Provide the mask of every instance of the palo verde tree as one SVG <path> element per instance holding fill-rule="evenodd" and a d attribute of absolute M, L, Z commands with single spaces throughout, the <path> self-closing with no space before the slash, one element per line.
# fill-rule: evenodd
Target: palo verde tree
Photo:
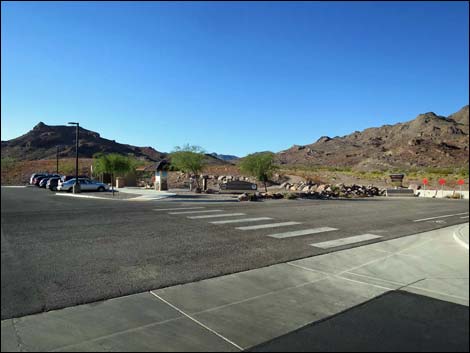
<path fill-rule="evenodd" d="M 267 187 L 266 183 L 272 176 L 275 170 L 279 168 L 274 164 L 274 153 L 270 152 L 261 152 L 248 155 L 241 160 L 239 166 L 242 173 L 245 173 L 254 177 L 259 181 L 264 183 L 265 190 L 267 193 Z"/>
<path fill-rule="evenodd" d="M 197 187 L 200 188 L 198 175 L 202 172 L 203 168 L 204 168 L 206 159 L 205 152 L 200 146 L 195 146 L 187 144 L 182 147 L 176 146 L 174 150 L 170 155 L 171 164 L 172 168 L 188 173 L 195 175 L 196 179 Z"/>
<path fill-rule="evenodd" d="M 99 153 L 94 155 L 93 167 L 95 172 L 99 174 L 104 173 L 111 174 L 113 196 L 114 194 L 114 176 L 121 176 L 135 169 L 136 164 L 134 160 L 129 157 L 125 156 L 115 153 L 107 154 Z"/>

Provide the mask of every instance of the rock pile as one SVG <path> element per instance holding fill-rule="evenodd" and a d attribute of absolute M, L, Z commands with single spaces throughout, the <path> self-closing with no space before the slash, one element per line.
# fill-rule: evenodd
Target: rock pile
<path fill-rule="evenodd" d="M 281 184 L 280 188 L 290 192 L 295 192 L 300 194 L 299 197 L 316 198 L 336 198 L 340 197 L 345 198 L 362 197 L 385 196 L 385 190 L 379 188 L 371 185 L 364 186 L 355 184 L 351 185 L 339 184 L 318 184 L 303 182 L 292 184 L 286 182 Z"/>

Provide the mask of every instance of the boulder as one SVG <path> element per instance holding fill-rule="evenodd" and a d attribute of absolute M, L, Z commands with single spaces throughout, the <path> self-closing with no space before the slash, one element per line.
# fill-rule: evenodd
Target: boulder
<path fill-rule="evenodd" d="M 244 193 L 238 196 L 238 201 L 242 202 L 245 201 L 249 201 L 250 199 L 249 195 L 246 193 Z"/>

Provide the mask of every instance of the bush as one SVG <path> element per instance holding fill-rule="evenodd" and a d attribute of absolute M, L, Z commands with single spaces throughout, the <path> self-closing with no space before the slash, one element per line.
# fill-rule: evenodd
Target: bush
<path fill-rule="evenodd" d="M 452 195 L 447 195 L 446 198 L 453 199 L 462 199 L 463 197 L 464 196 L 460 193 L 455 193 Z"/>
<path fill-rule="evenodd" d="M 285 199 L 296 199 L 300 196 L 296 193 L 293 192 L 283 193 Z"/>
<path fill-rule="evenodd" d="M 245 157 L 240 161 L 239 166 L 242 172 L 254 177 L 259 181 L 264 183 L 265 190 L 267 193 L 267 183 L 273 175 L 274 171 L 278 169 L 274 161 L 274 153 L 270 152 L 262 152 L 258 153 L 251 154 Z"/>

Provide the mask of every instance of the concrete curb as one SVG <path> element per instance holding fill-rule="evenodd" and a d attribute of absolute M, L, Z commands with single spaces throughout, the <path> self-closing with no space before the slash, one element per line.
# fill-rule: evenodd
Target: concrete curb
<path fill-rule="evenodd" d="M 55 195 L 60 196 L 64 196 L 82 198 L 87 198 L 105 200 L 120 201 L 124 201 L 127 199 L 121 200 L 123 199 L 114 199 L 101 197 L 95 196 L 85 195 L 81 195 L 65 193 L 55 193 Z"/>
<path fill-rule="evenodd" d="M 133 198 L 127 199 L 129 201 L 135 201 L 142 202 L 158 200 L 165 199 L 173 196 L 175 195 L 169 195 L 171 196 L 166 196 L 154 197 L 150 198 L 145 196 L 141 196 Z"/>
<path fill-rule="evenodd" d="M 469 225 L 468 223 L 459 228 L 454 232 L 453 236 L 457 243 L 466 249 L 469 250 L 468 234 L 469 230 Z M 465 241 L 465 236 L 464 232 L 466 231 L 467 235 L 467 239 Z"/>

